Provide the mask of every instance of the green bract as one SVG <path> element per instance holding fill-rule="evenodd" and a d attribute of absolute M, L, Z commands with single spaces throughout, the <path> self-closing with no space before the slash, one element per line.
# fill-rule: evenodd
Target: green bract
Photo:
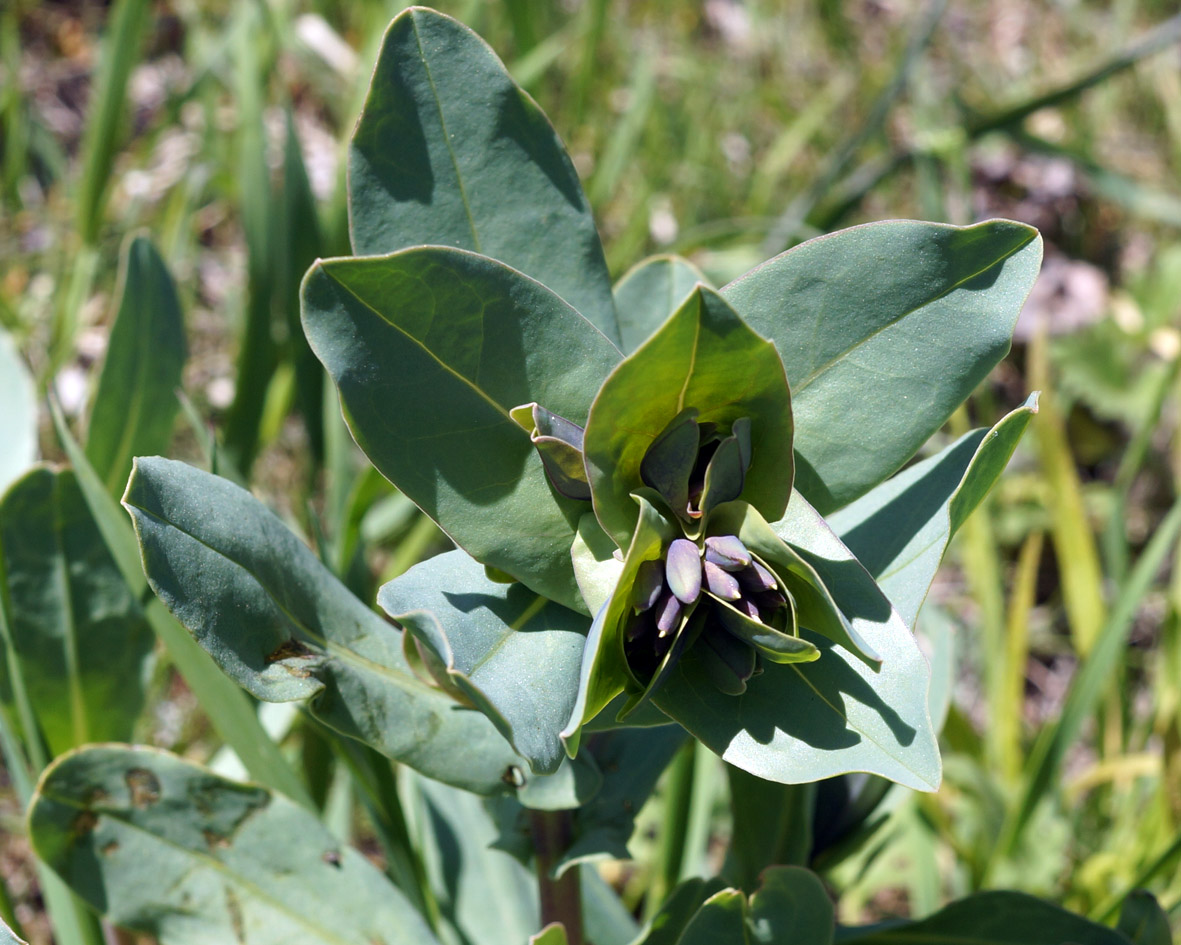
<path fill-rule="evenodd" d="M 350 207 L 354 248 L 365 256 L 318 262 L 303 283 L 303 322 L 312 347 L 337 385 L 350 429 L 376 466 L 490 574 L 525 584 L 521 606 L 495 602 L 481 568 L 423 565 L 383 589 L 381 602 L 409 632 L 443 691 L 484 712 L 538 772 L 554 771 L 556 737 L 576 756 L 582 728 L 665 718 L 679 723 L 728 760 L 764 778 L 794 783 L 861 769 L 929 790 L 939 783 L 940 766 L 926 701 L 929 673 L 909 628 L 926 589 L 907 585 L 892 602 L 822 517 L 859 497 L 858 539 L 877 504 L 891 506 L 892 547 L 934 536 L 936 562 L 950 534 L 999 474 L 1016 438 L 974 467 L 972 487 L 950 516 L 899 490 L 874 490 L 922 446 L 1006 350 L 1013 321 L 1038 269 L 1041 242 L 1032 228 L 1000 220 L 964 228 L 904 221 L 865 226 L 802 244 L 717 292 L 686 261 L 662 256 L 635 267 L 612 293 L 584 197 L 552 128 L 477 37 L 454 20 L 413 8 L 390 26 L 351 154 Z M 552 605 L 569 614 L 536 637 L 530 620 Z M 518 681 L 539 677 L 522 700 Z M 927 566 L 907 573 L 929 584 Z"/>

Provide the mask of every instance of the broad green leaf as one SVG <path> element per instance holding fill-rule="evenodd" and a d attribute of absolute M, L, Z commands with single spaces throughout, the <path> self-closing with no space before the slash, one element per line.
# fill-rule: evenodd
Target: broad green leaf
<path fill-rule="evenodd" d="M 357 852 L 345 846 L 307 810 L 261 787 L 231 781 L 168 753 L 144 747 L 108 745 L 83 748 L 58 759 L 44 774 L 28 816 L 33 849 L 73 890 L 115 924 L 153 934 L 163 943 L 238 942 L 247 945 L 354 945 L 418 945 L 436 940 L 400 891 Z"/>
<path fill-rule="evenodd" d="M 1065 911 L 1058 907 L 1019 892 L 991 891 L 976 894 L 952 903 L 924 920 L 910 923 L 892 923 L 872 930 L 842 929 L 835 938 L 840 945 L 929 945 L 936 942 L 953 942 L 973 945 L 1128 945 L 1128 941 L 1122 934 Z"/>
<path fill-rule="evenodd" d="M 1153 895 L 1145 890 L 1134 890 L 1127 898 L 1120 913 L 1117 929 L 1134 945 L 1173 945 L 1174 940 L 1170 928 L 1169 917 Z"/>
<path fill-rule="evenodd" d="M 108 349 L 92 405 L 86 446 L 88 459 L 112 494 L 120 495 L 130 472 L 133 457 L 167 452 L 179 403 L 176 394 L 186 356 L 186 348 L 182 310 L 168 268 L 148 238 L 139 235 L 126 243 L 122 254 L 117 314 L 111 329 Z"/>
<path fill-rule="evenodd" d="M 97 528 L 72 472 L 38 467 L 16 482 L 0 500 L 0 597 L 6 612 L 10 663 L 0 664 L 0 698 L 11 706 L 16 684 L 24 688 L 50 752 L 55 755 L 86 742 L 128 738 L 144 704 L 144 684 L 154 640 L 139 603 L 128 589 Z M 40 737 L 35 733 L 24 732 L 26 738 Z"/>
<path fill-rule="evenodd" d="M 950 539 L 996 483 L 1037 408 L 1037 393 L 1021 407 L 1005 416 L 992 429 L 971 431 L 936 455 L 911 466 L 828 518 L 829 524 L 879 584 L 908 627 L 913 626 Z"/>
<path fill-rule="evenodd" d="M 803 243 L 760 266 L 723 289 L 722 293 L 755 331 L 774 342 L 782 357 L 792 393 L 798 488 L 824 515 L 852 501 L 899 469 L 942 424 L 1008 350 L 1014 322 L 1039 270 L 1042 240 L 1031 227 L 1007 221 L 991 221 L 963 228 L 915 221 L 890 221 L 857 227 Z"/>
<path fill-rule="evenodd" d="M 703 286 L 696 289 L 662 327 L 610 373 L 596 396 L 585 431 L 584 446 L 595 511 L 603 527 L 621 549 L 627 547 L 637 520 L 637 508 L 631 494 L 644 485 L 640 470 L 646 451 L 674 418 L 689 408 L 698 410 L 698 422 L 715 422 L 727 433 L 735 421 L 746 416 L 751 422 L 751 459 L 742 496 L 772 521 L 781 517 L 790 493 L 792 477 L 792 407 L 782 365 L 774 347 L 749 329 L 720 295 Z"/>
<path fill-rule="evenodd" d="M 751 897 L 749 922 L 752 942 L 776 945 L 787 943 L 794 945 L 831 945 L 834 932 L 834 910 L 824 886 L 816 875 L 808 870 L 796 867 L 782 866 L 770 868 L 763 873 L 760 886 Z"/>
<path fill-rule="evenodd" d="M 5 405 L 0 412 L 0 443 L 5 444 L 0 451 L 0 494 L 33 463 L 37 455 L 37 401 L 33 380 L 9 335 L 0 328 L 0 404 Z"/>
<path fill-rule="evenodd" d="M 427 775 L 483 794 L 501 791 L 508 771 L 525 765 L 482 713 L 461 707 L 450 697 L 417 677 L 403 654 L 403 634 L 355 598 L 274 515 L 242 488 L 179 462 L 139 458 L 123 501 L 134 521 L 150 583 L 156 594 L 234 681 L 256 697 L 268 701 L 308 700 L 311 713 L 334 730 L 360 740 Z"/>
<path fill-rule="evenodd" d="M 146 618 L 177 669 L 202 706 L 215 731 L 237 755 L 253 778 L 312 808 L 312 802 L 302 782 L 275 743 L 263 728 L 253 706 L 244 693 L 225 676 L 211 658 L 148 590 L 134 531 L 118 501 L 108 493 L 68 428 L 59 408 L 51 399 L 51 414 L 59 440 L 74 469 L 78 484 L 96 525 L 124 581 L 138 600 L 142 600 Z"/>
<path fill-rule="evenodd" d="M 678 941 L 678 945 L 750 945 L 752 940 L 746 921 L 747 903 L 742 891 L 724 889 L 708 898 L 688 923 Z"/>
<path fill-rule="evenodd" d="M 380 589 L 377 600 L 381 607 L 443 664 L 450 679 L 496 726 L 537 773 L 552 774 L 565 757 L 559 733 L 571 717 L 589 619 L 539 595 L 518 583 L 507 585 L 489 581 L 481 565 L 464 552 L 458 550 L 429 559 Z"/>
<path fill-rule="evenodd" d="M 582 426 L 597 388 L 620 356 L 616 348 L 577 312 L 543 286 L 494 260 L 461 250 L 427 247 L 378 258 L 327 260 L 312 268 L 303 285 L 303 319 L 310 343 L 340 389 L 344 412 L 355 438 L 375 466 L 477 560 L 509 573 L 542 595 L 581 610 L 569 554 L 578 517 L 587 512 L 587 504 L 560 496 L 551 486 L 529 435 L 510 418 L 511 409 L 531 402 Z"/>
<path fill-rule="evenodd" d="M 709 280 L 697 267 L 684 258 L 673 255 L 658 255 L 642 260 L 626 272 L 615 285 L 614 296 L 621 340 L 621 348 L 626 353 L 633 352 L 662 325 L 699 283 L 709 285 Z"/>
<path fill-rule="evenodd" d="M 528 941 L 529 945 L 568 945 L 568 941 L 565 928 L 561 923 L 554 922 L 548 925 L 535 935 L 531 936 Z"/>
<path fill-rule="evenodd" d="M 555 131 L 533 100 L 514 83 L 492 50 L 466 26 L 431 10 L 416 7 L 397 16 L 387 31 L 367 99 L 349 152 L 349 210 L 354 253 L 373 256 L 420 244 L 440 244 L 472 250 L 504 262 L 550 287 L 614 341 L 619 341 L 608 275 L 594 220 L 577 175 Z"/>
<path fill-rule="evenodd" d="M 7 924 L 0 920 L 0 945 L 28 945 L 25 941 L 16 936 L 16 935 Z"/>
<path fill-rule="evenodd" d="M 632 945 L 678 945 L 686 927 L 707 899 L 719 892 L 722 885 L 720 879 L 706 880 L 695 877 L 682 882 L 675 888 Z"/>
<path fill-rule="evenodd" d="M 787 516 L 772 527 L 818 575 L 855 640 L 862 641 L 867 654 L 881 657 L 880 666 L 808 629 L 801 635 L 822 650 L 816 662 L 784 665 L 764 661 L 764 673 L 748 681 L 745 694 L 731 697 L 716 690 L 692 649 L 652 701 L 728 762 L 756 776 L 784 783 L 803 783 L 855 771 L 874 773 L 919 790 L 936 790 L 941 778 L 940 759 L 927 703 L 930 670 L 916 642 L 871 577 L 798 494 L 793 494 Z M 801 611 L 801 625 L 809 626 Z"/>

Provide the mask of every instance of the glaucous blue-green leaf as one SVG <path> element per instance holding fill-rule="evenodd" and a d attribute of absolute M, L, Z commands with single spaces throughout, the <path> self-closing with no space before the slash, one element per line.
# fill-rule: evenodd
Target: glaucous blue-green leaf
<path fill-rule="evenodd" d="M 148 238 L 137 235 L 125 245 L 121 266 L 118 310 L 110 332 L 109 344 L 91 410 L 86 447 L 88 459 L 112 494 L 121 494 L 135 456 L 167 452 L 179 403 L 175 392 L 180 385 L 186 350 L 182 309 L 168 268 Z"/>
<path fill-rule="evenodd" d="M 456 550 L 425 561 L 380 589 L 377 602 L 441 662 L 451 680 L 496 726 L 537 773 L 553 773 L 565 756 L 559 734 L 571 717 L 589 619 L 542 596 L 518 583 L 507 585 L 488 580 L 482 566 L 463 551 Z"/>
<path fill-rule="evenodd" d="M 625 353 L 633 352 L 662 325 L 699 283 L 709 285 L 707 277 L 690 261 L 675 255 L 656 255 L 643 260 L 627 271 L 615 285 L 614 296 L 622 348 Z"/>
<path fill-rule="evenodd" d="M 237 942 L 244 945 L 417 945 L 436 941 L 427 926 L 398 889 L 360 854 L 344 845 L 308 810 L 259 786 L 234 782 L 167 752 L 144 747 L 104 745 L 83 748 L 57 759 L 43 775 L 28 816 L 33 849 L 76 893 L 113 923 L 153 935 L 164 945 Z"/>
<path fill-rule="evenodd" d="M 19 938 L 3 920 L 0 920 L 0 945 L 28 945 L 25 941 Z"/>
<path fill-rule="evenodd" d="M 1117 929 L 1134 945 L 1173 945 L 1174 941 L 1170 928 L 1169 917 L 1154 896 L 1145 890 L 1138 889 L 1131 892 L 1125 900 L 1120 913 Z"/>
<path fill-rule="evenodd" d="M 0 598 L 10 639 L 0 641 L 5 658 L 0 663 L 0 699 L 11 707 L 16 686 L 23 687 L 51 753 L 57 754 L 89 741 L 129 738 L 144 704 L 144 683 L 155 640 L 138 601 L 129 591 L 88 509 L 72 471 L 36 467 L 11 486 L 0 502 Z"/>
<path fill-rule="evenodd" d="M 350 231 L 355 254 L 378 255 L 420 244 L 440 244 L 472 250 L 506 263 L 550 287 L 616 342 L 618 335 L 608 273 L 593 217 L 575 170 L 551 124 L 530 97 L 514 83 L 493 51 L 473 32 L 455 20 L 428 9 L 411 8 L 394 19 L 387 32 L 349 154 Z"/>
<path fill-rule="evenodd" d="M 725 434 L 737 419 L 749 417 L 751 456 L 742 495 L 771 521 L 779 518 L 786 505 L 792 482 L 792 406 L 782 364 L 774 346 L 754 333 L 719 294 L 700 285 L 656 333 L 614 368 L 595 397 L 585 431 L 584 446 L 595 511 L 604 529 L 621 549 L 627 546 L 636 523 L 637 507 L 630 495 L 644 485 L 640 468 L 646 452 L 673 419 L 687 409 L 696 409 L 699 423 L 716 422 Z"/>
<path fill-rule="evenodd" d="M 123 501 L 135 525 L 149 582 L 162 601 L 233 680 L 259 699 L 276 702 L 309 699 L 310 713 L 336 731 L 366 742 L 384 754 L 432 777 L 482 794 L 504 791 L 506 774 L 525 765 L 484 714 L 463 706 L 416 675 L 403 654 L 403 634 L 353 596 L 297 537 L 249 493 L 230 482 L 176 461 L 138 458 Z"/>
<path fill-rule="evenodd" d="M 807 628 L 801 635 L 822 651 L 815 662 L 798 664 L 763 663 L 764 673 L 749 680 L 745 694 L 730 697 L 717 690 L 694 651 L 690 650 L 652 701 L 729 763 L 759 777 L 784 783 L 804 783 L 853 771 L 874 773 L 919 790 L 936 790 L 941 778 L 940 758 L 927 704 L 930 670 L 913 637 L 869 575 L 798 493 L 793 495 L 786 517 L 772 527 L 821 579 L 853 640 L 861 641 L 866 655 L 880 657 L 880 665 Z M 800 623 L 805 629 L 809 622 L 801 610 Z M 745 533 L 739 536 L 751 548 Z"/>
<path fill-rule="evenodd" d="M 917 922 L 886 923 L 871 929 L 840 929 L 835 939 L 841 945 L 930 945 L 937 942 L 968 942 L 978 945 L 1128 945 L 1128 939 L 1113 929 L 1099 925 L 1023 893 L 1004 891 L 990 891 L 976 894 L 952 903 L 925 919 Z"/>
<path fill-rule="evenodd" d="M 777 945 L 784 943 L 795 945 L 831 945 L 834 933 L 834 911 L 832 903 L 820 879 L 809 870 L 790 866 L 770 867 L 762 873 L 760 886 L 750 898 L 748 922 L 752 944 Z"/>
<path fill-rule="evenodd" d="M 0 494 L 33 463 L 37 455 L 37 401 L 33 380 L 8 333 L 0 329 L 0 404 L 5 405 L 0 412 L 0 443 L 5 444 L 0 451 Z"/>
<path fill-rule="evenodd" d="M 599 609 L 588 633 L 581 665 L 577 695 L 567 726 L 561 733 L 568 754 L 573 757 L 578 751 L 581 727 L 599 714 L 630 682 L 638 689 L 641 683 L 633 677 L 624 652 L 622 618 L 632 605 L 632 588 L 641 564 L 659 557 L 663 548 L 674 535 L 673 528 L 665 517 L 644 497 L 636 496 L 640 512 L 616 585 L 609 598 Z"/>
<path fill-rule="evenodd" d="M 611 596 L 619 581 L 623 568 L 623 561 L 615 557 L 617 550 L 613 541 L 602 529 L 593 513 L 588 512 L 579 519 L 575 538 L 571 548 L 571 555 L 577 583 L 584 601 L 590 613 L 596 614 Z"/>
<path fill-rule="evenodd" d="M 890 221 L 856 227 L 806 242 L 763 264 L 724 288 L 722 294 L 756 332 L 776 343 L 792 390 L 798 489 L 824 514 L 851 502 L 900 468 L 942 424 L 1008 350 L 1014 322 L 1039 270 L 1042 242 L 1034 228 L 999 219 L 963 228 L 915 221 Z"/>
<path fill-rule="evenodd" d="M 829 524 L 880 585 L 908 627 L 912 627 L 951 538 L 999 478 L 1038 406 L 1036 393 L 1023 406 L 1005 416 L 991 430 L 979 429 L 966 434 L 936 455 L 912 465 L 829 518 Z"/>
<path fill-rule="evenodd" d="M 355 438 L 377 468 L 476 559 L 512 575 L 536 591 L 571 608 L 582 609 L 568 554 L 578 518 L 588 510 L 586 504 L 560 495 L 552 488 L 530 436 L 509 415 L 515 407 L 534 402 L 579 426 L 585 425 L 590 405 L 601 382 L 619 358 L 619 352 L 605 336 L 547 288 L 499 262 L 462 250 L 426 246 L 383 257 L 325 260 L 311 269 L 303 286 L 303 322 L 312 347 L 339 388 L 346 418 Z"/>

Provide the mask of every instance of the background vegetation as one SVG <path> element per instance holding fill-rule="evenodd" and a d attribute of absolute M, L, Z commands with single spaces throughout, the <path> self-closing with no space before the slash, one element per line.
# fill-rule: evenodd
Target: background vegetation
<path fill-rule="evenodd" d="M 1181 186 L 1181 18 L 1169 0 L 1023 2 L 971 0 L 748 0 L 472 0 L 438 4 L 485 36 L 544 109 L 570 148 L 599 221 L 614 276 L 653 251 L 687 254 L 718 284 L 801 240 L 842 226 L 896 216 L 964 223 L 999 215 L 1038 225 L 1048 241 L 1044 274 L 1019 323 L 1016 347 L 946 434 L 993 422 L 1039 387 L 1042 409 L 998 492 L 965 529 L 919 623 L 937 659 L 955 660 L 944 743 L 946 782 L 935 796 L 894 790 L 870 843 L 824 877 L 839 891 L 842 919 L 925 914 L 974 889 L 1011 885 L 1107 921 L 1129 888 L 1147 885 L 1181 928 L 1181 570 L 1174 551 L 1181 466 Z M 384 25 L 404 5 L 372 0 L 120 0 L 107 4 L 8 0 L 0 10 L 0 322 L 30 366 L 41 394 L 52 388 L 73 428 L 132 421 L 90 411 L 117 306 L 120 247 L 137 230 L 151 237 L 176 281 L 188 350 L 171 453 L 252 484 L 362 596 L 446 543 L 438 531 L 374 475 L 362 475 L 299 335 L 295 288 L 312 258 L 347 252 L 342 144 L 360 107 Z M 685 752 L 639 819 L 633 862 L 605 865 L 605 874 L 641 913 L 680 877 L 717 871 L 730 823 L 726 778 L 712 754 Z M 0 915 L 34 942 L 48 941 L 37 879 L 25 847 L 12 754 L 0 804 Z M 215 758 L 221 743 L 198 702 L 166 659 L 156 670 L 139 738 L 197 759 Z M 357 811 L 350 783 L 291 720 L 275 721 L 337 825 L 382 862 L 372 823 Z M 41 456 L 64 458 L 45 411 Z"/>

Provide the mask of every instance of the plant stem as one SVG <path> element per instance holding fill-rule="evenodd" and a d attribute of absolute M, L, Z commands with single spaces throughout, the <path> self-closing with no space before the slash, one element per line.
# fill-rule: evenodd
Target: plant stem
<path fill-rule="evenodd" d="M 542 928 L 554 922 L 559 922 L 565 927 L 568 945 L 584 945 L 579 869 L 568 868 L 557 880 L 553 876 L 554 866 L 570 844 L 572 832 L 571 811 L 544 811 L 534 810 L 530 812 L 540 898 Z"/>

